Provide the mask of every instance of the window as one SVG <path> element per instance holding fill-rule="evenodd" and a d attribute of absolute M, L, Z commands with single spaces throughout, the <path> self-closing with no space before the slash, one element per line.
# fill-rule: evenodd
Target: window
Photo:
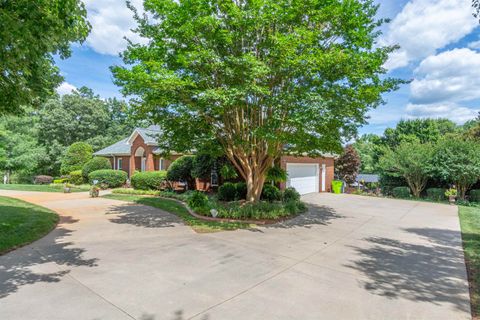
<path fill-rule="evenodd" d="M 120 158 L 118 159 L 117 160 L 117 170 L 122 170 L 122 160 L 124 160 Z"/>
<path fill-rule="evenodd" d="M 163 158 L 160 158 L 159 163 L 159 170 L 165 170 L 165 162 Z"/>

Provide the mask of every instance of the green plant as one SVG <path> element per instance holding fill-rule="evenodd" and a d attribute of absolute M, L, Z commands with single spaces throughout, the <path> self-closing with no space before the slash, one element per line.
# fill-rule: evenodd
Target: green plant
<path fill-rule="evenodd" d="M 194 157 L 192 156 L 182 156 L 172 162 L 167 171 L 167 179 L 171 181 L 183 181 L 187 182 L 190 189 L 193 189 L 194 184 L 194 180 L 191 173 L 192 172 Z"/>
<path fill-rule="evenodd" d="M 445 195 L 446 189 L 440 188 L 429 188 L 426 190 L 427 194 L 427 198 L 436 201 L 440 201 L 445 199 Z"/>
<path fill-rule="evenodd" d="M 220 172 L 221 177 L 225 180 L 232 180 L 238 178 L 238 174 L 234 167 L 234 166 L 229 163 L 226 163 L 221 167 Z"/>
<path fill-rule="evenodd" d="M 161 185 L 166 179 L 167 175 L 167 171 L 147 171 L 145 172 L 141 172 L 134 174 L 131 178 L 131 183 L 134 189 L 143 190 L 156 190 L 160 189 Z"/>
<path fill-rule="evenodd" d="M 281 200 L 282 196 L 282 194 L 280 190 L 275 186 L 269 184 L 265 184 L 263 188 L 262 193 L 261 199 L 266 200 L 270 202 L 274 201 L 278 201 Z"/>
<path fill-rule="evenodd" d="M 241 200 L 246 199 L 247 191 L 247 186 L 245 182 L 238 182 L 236 183 L 235 184 L 235 199 L 237 200 Z"/>
<path fill-rule="evenodd" d="M 207 207 L 208 202 L 208 197 L 203 193 L 199 191 L 195 191 L 190 194 L 190 195 L 187 200 L 187 204 L 194 210 Z"/>
<path fill-rule="evenodd" d="M 408 198 L 411 196 L 411 192 L 409 187 L 403 186 L 401 187 L 396 187 L 392 189 L 392 193 L 395 198 Z"/>
<path fill-rule="evenodd" d="M 218 191 L 217 196 L 220 201 L 234 201 L 236 197 L 237 192 L 236 188 L 236 184 L 229 182 L 225 183 L 219 187 Z"/>
<path fill-rule="evenodd" d="M 293 188 L 289 187 L 290 188 L 286 188 L 283 192 L 283 200 L 284 202 L 297 201 L 297 202 L 301 200 L 300 199 L 301 195 Z"/>
<path fill-rule="evenodd" d="M 98 186 L 94 185 L 92 186 L 91 187 L 91 188 L 89 192 L 90 197 L 95 198 L 99 196 L 99 194 L 100 188 Z"/>
<path fill-rule="evenodd" d="M 65 184 L 63 183 L 68 182 L 68 179 L 64 178 L 60 179 L 57 179 L 53 180 L 52 184 L 56 185 L 61 184 Z"/>
<path fill-rule="evenodd" d="M 81 170 L 78 170 L 70 172 L 69 177 L 69 182 L 75 185 L 80 185 L 84 183 L 84 178 Z"/>
<path fill-rule="evenodd" d="M 458 194 L 458 190 L 455 188 L 451 188 L 445 191 L 445 196 L 448 197 L 456 197 Z"/>
<path fill-rule="evenodd" d="M 60 170 L 62 174 L 67 174 L 73 171 L 82 169 L 85 163 L 87 163 L 92 157 L 93 153 L 93 149 L 91 145 L 84 142 L 76 142 L 71 145 L 67 150 L 62 160 L 61 164 L 61 168 Z"/>
<path fill-rule="evenodd" d="M 123 171 L 119 170 L 103 169 L 105 170 L 99 170 L 89 173 L 89 181 L 92 185 L 95 180 L 98 185 L 105 184 L 110 188 L 114 188 L 119 187 L 125 184 L 127 177 L 127 173 Z"/>
<path fill-rule="evenodd" d="M 287 181 L 287 174 L 286 170 L 283 169 L 278 166 L 272 166 L 267 172 L 266 177 L 266 181 L 275 183 L 279 183 Z"/>
<path fill-rule="evenodd" d="M 90 173 L 94 171 L 106 169 L 112 169 L 111 165 L 110 160 L 104 157 L 94 157 L 94 158 L 90 160 L 83 165 L 82 172 L 81 170 L 84 179 L 87 180 Z"/>
<path fill-rule="evenodd" d="M 213 166 L 216 160 L 214 157 L 213 157 L 208 153 L 201 153 L 194 156 L 192 163 L 191 176 L 194 178 L 206 179 L 210 179 L 211 174 Z"/>
<path fill-rule="evenodd" d="M 470 201 L 476 202 L 480 202 L 480 189 L 474 189 L 470 191 L 469 196 Z"/>

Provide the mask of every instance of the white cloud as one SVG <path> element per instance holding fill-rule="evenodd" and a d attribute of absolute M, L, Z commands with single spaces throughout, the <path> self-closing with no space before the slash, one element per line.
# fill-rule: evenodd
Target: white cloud
<path fill-rule="evenodd" d="M 125 1 L 120 0 L 86 0 L 85 3 L 87 8 L 89 21 L 92 26 L 91 32 L 87 39 L 86 44 L 98 53 L 112 55 L 117 55 L 127 47 L 127 41 L 123 38 L 125 37 L 134 42 L 144 42 L 145 40 L 130 30 L 136 27 L 136 23 L 133 18 L 133 12 L 127 8 Z M 132 0 L 131 3 L 141 14 L 143 11 L 143 0 Z"/>
<path fill-rule="evenodd" d="M 480 98 L 480 78 L 477 71 L 480 70 L 480 53 L 471 50 L 467 48 L 461 48 L 443 52 L 437 55 L 431 56 L 422 61 L 419 66 L 415 71 L 415 78 L 410 86 L 411 94 L 411 101 L 418 104 L 435 103 L 449 101 L 456 102 L 465 101 L 469 101 Z"/>
<path fill-rule="evenodd" d="M 438 50 L 449 44 L 456 42 L 471 32 L 478 25 L 478 21 L 472 16 L 471 0 L 411 0 L 405 6 L 401 12 L 394 18 L 389 26 L 384 38 L 380 41 L 382 45 L 389 44 L 391 45 L 396 44 L 400 45 L 401 49 L 391 55 L 385 66 L 389 70 L 406 66 L 411 62 L 419 60 L 433 54 Z"/>
<path fill-rule="evenodd" d="M 469 120 L 473 119 L 477 116 L 480 109 L 475 110 L 470 108 L 458 105 L 454 103 L 442 103 L 438 104 L 408 104 L 406 108 L 407 118 L 411 119 L 414 118 L 446 118 L 451 120 L 459 124 L 462 124 Z"/>
<path fill-rule="evenodd" d="M 479 50 L 480 48 L 480 40 L 478 41 L 474 41 L 468 44 L 468 47 L 472 49 Z"/>
<path fill-rule="evenodd" d="M 59 95 L 61 95 L 70 94 L 73 90 L 77 90 L 77 88 L 73 85 L 67 82 L 64 82 L 60 84 L 60 85 L 56 90 Z"/>

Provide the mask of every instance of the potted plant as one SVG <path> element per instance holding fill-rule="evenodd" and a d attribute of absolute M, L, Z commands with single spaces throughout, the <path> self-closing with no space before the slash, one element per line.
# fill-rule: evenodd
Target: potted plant
<path fill-rule="evenodd" d="M 71 193 L 71 185 L 67 183 L 65 183 L 64 186 L 64 193 Z"/>
<path fill-rule="evenodd" d="M 456 200 L 457 194 L 457 189 L 455 188 L 449 188 L 445 193 L 445 195 L 448 199 L 450 204 L 454 204 Z"/>
<path fill-rule="evenodd" d="M 99 194 L 100 188 L 96 185 L 92 185 L 91 189 L 90 190 L 90 197 L 95 198 L 99 196 Z"/>

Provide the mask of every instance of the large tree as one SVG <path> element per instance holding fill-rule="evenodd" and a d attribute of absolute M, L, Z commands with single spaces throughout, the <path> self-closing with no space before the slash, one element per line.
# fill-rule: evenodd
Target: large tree
<path fill-rule="evenodd" d="M 313 0 L 303 1 L 281 0 L 145 0 L 144 5 L 147 15 L 135 15 L 139 25 L 137 32 L 150 41 L 146 44 L 131 44 L 123 55 L 126 66 L 113 67 L 116 83 L 122 86 L 124 94 L 133 96 L 139 114 L 149 118 L 162 126 L 163 132 L 159 140 L 164 149 L 182 152 L 198 148 L 214 138 L 222 147 L 226 155 L 246 182 L 248 191 L 247 200 L 256 202 L 260 197 L 267 171 L 277 157 L 287 150 L 291 154 L 308 154 L 314 157 L 325 151 L 341 151 L 341 137 L 354 133 L 358 125 L 365 123 L 365 112 L 382 103 L 381 94 L 396 88 L 400 81 L 383 76 L 386 70 L 382 67 L 394 47 L 380 47 L 376 41 L 382 21 L 376 18 L 377 9 L 372 0 Z"/>
<path fill-rule="evenodd" d="M 20 0 L 8 1 L 2 0 L 0 4 L 0 113 L 18 113 L 21 106 L 34 104 L 51 95 L 62 80 L 59 70 L 55 65 L 53 55 L 58 55 L 61 59 L 69 57 L 71 53 L 70 42 L 83 42 L 91 29 L 86 19 L 87 13 L 83 3 L 79 0 Z"/>

